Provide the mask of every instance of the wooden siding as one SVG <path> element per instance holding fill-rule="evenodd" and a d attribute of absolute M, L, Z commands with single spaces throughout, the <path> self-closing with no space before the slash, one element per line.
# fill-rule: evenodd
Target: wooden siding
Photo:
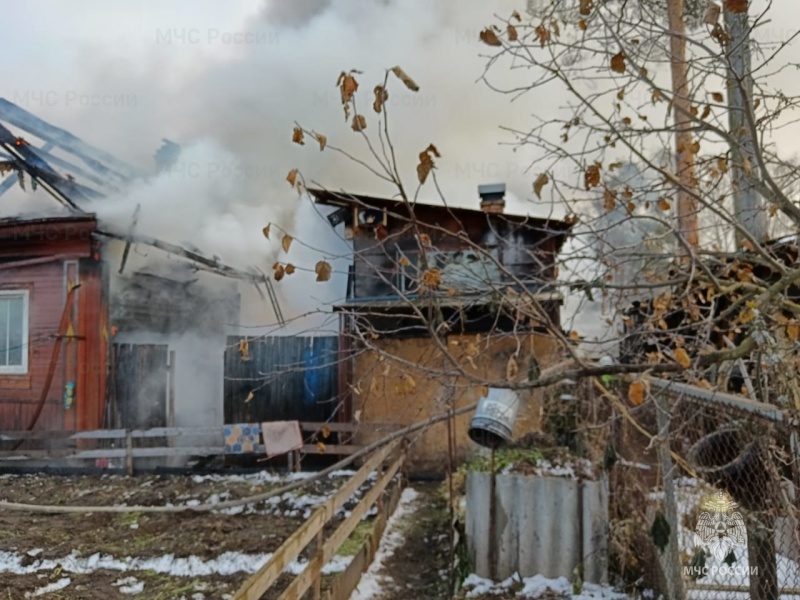
<path fill-rule="evenodd" d="M 94 429 L 102 426 L 106 380 L 106 344 L 103 331 L 107 303 L 104 293 L 104 279 L 97 249 L 91 235 L 94 225 L 92 217 L 62 221 L 49 220 L 26 223 L 0 222 L 0 289 L 24 289 L 29 291 L 29 320 L 28 373 L 21 375 L 0 375 L 0 422 L 5 429 L 24 429 L 30 424 L 43 389 L 66 301 L 69 281 L 80 284 L 74 295 L 70 321 L 73 337 L 64 339 L 51 385 L 35 429 L 56 430 L 65 428 Z M 64 403 L 65 384 L 69 381 L 76 383 L 73 407 L 66 409 Z M 49 256 L 52 261 L 15 266 L 15 262 Z"/>
<path fill-rule="evenodd" d="M 258 338 L 249 340 L 249 361 L 242 360 L 239 351 L 239 341 L 245 338 L 231 337 L 228 341 L 228 349 L 225 354 L 224 423 L 260 422 L 274 420 L 326 421 L 335 413 L 337 406 L 339 369 L 338 358 L 338 340 L 337 336 L 313 337 L 296 337 L 295 336 Z M 252 400 L 247 399 L 252 390 L 253 396 Z"/>

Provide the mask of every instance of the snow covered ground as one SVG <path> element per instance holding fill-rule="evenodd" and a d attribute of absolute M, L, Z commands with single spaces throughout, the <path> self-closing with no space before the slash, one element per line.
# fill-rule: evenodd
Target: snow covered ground
<path fill-rule="evenodd" d="M 121 576 L 112 585 L 123 595 L 149 594 L 142 573 L 147 572 L 186 579 L 254 573 L 272 557 L 271 553 L 224 552 L 215 557 L 184 556 L 168 553 L 158 556 L 124 556 L 102 551 L 84 555 L 75 550 L 63 556 L 45 556 L 41 546 L 25 552 L 12 545 L 0 551 L 0 580 L 13 576 L 34 576 L 43 580 L 41 586 L 25 593 L 25 598 L 48 597 L 58 592 L 69 596 L 70 585 L 77 585 L 75 580 L 96 572 L 117 571 Z M 316 474 L 309 472 L 279 474 L 267 471 L 241 475 L 196 475 L 191 477 L 194 488 L 173 496 L 163 504 L 170 506 L 196 506 L 202 504 L 217 504 L 250 493 L 261 493 L 265 484 L 280 484 L 307 479 Z M 247 514 L 270 515 L 306 519 L 338 489 L 343 479 L 356 473 L 350 470 L 332 472 L 323 480 L 260 502 L 226 508 L 212 513 L 235 515 Z M 126 501 L 135 504 L 144 491 L 159 482 L 157 478 L 143 478 L 131 489 L 122 491 L 114 500 L 114 504 L 124 506 Z M 342 572 L 353 558 L 349 556 L 335 556 L 323 569 L 324 575 Z M 374 472 L 336 516 L 345 517 L 351 514 L 347 507 L 355 504 L 376 476 Z M 284 572 L 298 576 L 307 566 L 307 561 L 299 560 L 288 565 Z M 78 498 L 90 495 L 108 479 L 100 478 L 95 482 L 89 482 L 87 490 L 75 493 Z M 124 526 L 134 530 L 140 529 L 136 516 Z M 363 518 L 368 518 L 376 512 L 374 508 Z M 238 494 L 230 493 L 238 485 Z M 52 573 L 61 575 L 53 581 Z M 3 475 L 3 480 L 12 478 Z"/>
<path fill-rule="evenodd" d="M 570 582 L 565 578 L 549 579 L 539 575 L 527 578 L 521 578 L 517 575 L 497 583 L 472 574 L 467 577 L 462 586 L 467 592 L 466 597 L 471 598 L 488 595 L 497 595 L 506 594 L 513 589 L 518 589 L 516 595 L 520 598 L 527 598 L 532 599 L 544 597 L 552 598 L 554 593 L 562 597 L 577 600 L 625 600 L 629 598 L 624 594 L 615 592 L 612 588 L 589 583 L 585 583 L 580 590 L 575 590 Z"/>

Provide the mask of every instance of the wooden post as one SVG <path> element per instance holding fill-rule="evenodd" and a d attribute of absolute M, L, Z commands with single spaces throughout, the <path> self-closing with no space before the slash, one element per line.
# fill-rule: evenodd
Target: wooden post
<path fill-rule="evenodd" d="M 664 488 L 664 511 L 670 530 L 667 546 L 658 554 L 661 561 L 667 590 L 668 600 L 681 600 L 685 598 L 680 557 L 679 536 L 680 522 L 678 518 L 677 500 L 673 476 L 673 464 L 670 449 L 669 437 L 671 416 L 667 411 L 667 405 L 665 400 L 658 401 L 654 395 L 658 429 L 657 436 L 659 440 L 658 453 Z"/>
<path fill-rule="evenodd" d="M 691 103 L 688 86 L 688 66 L 686 56 L 686 50 L 684 14 L 684 0 L 667 0 L 669 29 L 671 33 L 670 40 L 670 57 L 672 78 L 677 177 L 680 184 L 677 194 L 677 231 L 692 249 L 698 246 L 697 202 L 693 195 L 696 185 L 694 154 L 692 150 L 693 141 L 691 131 Z"/>
<path fill-rule="evenodd" d="M 126 472 L 128 477 L 131 477 L 133 474 L 133 439 L 131 430 L 127 428 L 126 433 Z"/>
<path fill-rule="evenodd" d="M 324 528 L 321 528 L 316 537 L 316 554 L 319 560 L 319 564 L 324 566 L 324 538 L 323 534 Z M 320 600 L 321 596 L 321 581 L 322 575 L 321 570 L 316 573 L 313 585 L 313 600 Z"/>
<path fill-rule="evenodd" d="M 167 418 L 167 427 L 175 427 L 175 373 L 176 369 L 175 362 L 175 351 L 170 349 L 167 368 L 168 372 Z"/>

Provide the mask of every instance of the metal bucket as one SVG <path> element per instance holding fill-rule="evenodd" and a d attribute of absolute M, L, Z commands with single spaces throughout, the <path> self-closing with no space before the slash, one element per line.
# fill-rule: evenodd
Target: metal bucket
<path fill-rule="evenodd" d="M 501 388 L 489 388 L 488 394 L 479 401 L 468 431 L 469 437 L 477 444 L 491 448 L 496 448 L 511 440 L 514 427 L 519 407 L 519 399 L 516 393 L 512 390 Z"/>

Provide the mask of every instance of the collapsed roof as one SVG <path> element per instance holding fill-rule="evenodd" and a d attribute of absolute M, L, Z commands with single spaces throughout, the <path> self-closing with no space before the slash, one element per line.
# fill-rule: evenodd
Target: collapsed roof
<path fill-rule="evenodd" d="M 0 183 L 0 197 L 17 183 L 43 189 L 74 216 L 90 216 L 81 206 L 89 201 L 109 196 L 146 177 L 144 172 L 106 152 L 87 144 L 71 133 L 50 124 L 6 99 L 0 97 L 0 176 L 7 175 Z M 284 322 L 272 284 L 265 274 L 255 269 L 245 271 L 225 265 L 216 257 L 211 258 L 194 249 L 189 249 L 135 232 L 136 218 L 135 213 L 128 232 L 116 231 L 104 224 L 96 233 L 107 238 L 120 240 L 126 243 L 120 273 L 124 268 L 131 244 L 140 244 L 154 247 L 187 260 L 197 269 L 253 283 L 263 298 L 262 285 L 265 289 L 279 322 Z M 168 141 L 169 158 L 174 159 L 179 146 Z M 19 130 L 22 135 L 15 135 L 11 128 Z M 163 148 L 157 158 L 164 158 Z"/>

